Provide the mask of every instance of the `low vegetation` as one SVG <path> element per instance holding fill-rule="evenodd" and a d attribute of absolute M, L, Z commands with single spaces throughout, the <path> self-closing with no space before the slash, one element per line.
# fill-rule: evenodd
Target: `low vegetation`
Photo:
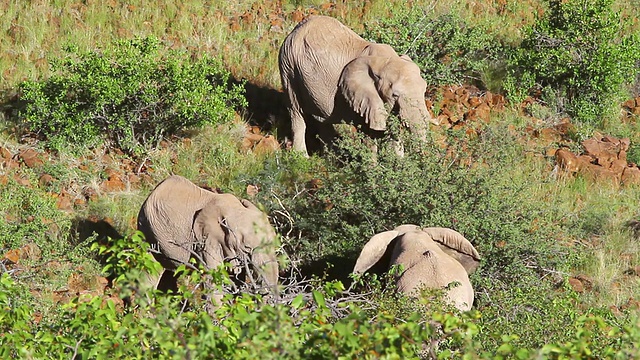
<path fill-rule="evenodd" d="M 245 0 L 234 4 L 162 1 L 151 7 L 141 2 L 12 2 L 1 5 L 0 66 L 3 129 L 0 140 L 0 358 L 355 358 L 593 358 L 635 358 L 640 345 L 638 227 L 640 184 L 603 181 L 597 177 L 565 171 L 553 155 L 559 147 L 581 154 L 583 139 L 610 136 L 630 139 L 625 157 L 629 164 L 640 162 L 640 110 L 637 5 L 610 0 L 433 2 L 404 0 L 351 2 Z M 430 86 L 429 97 L 434 115 L 447 121 L 432 127 L 427 143 L 410 138 L 393 120 L 388 136 L 403 140 L 406 156 L 400 157 L 380 138 L 376 154 L 359 134 L 341 137 L 332 150 L 306 158 L 286 149 L 288 131 L 278 77 L 277 52 L 281 41 L 299 20 L 312 13 L 335 16 L 370 40 L 388 43 L 418 62 Z M 138 209 L 155 184 L 174 172 L 200 184 L 252 200 L 267 212 L 281 237 L 282 288 L 273 298 L 251 293 L 231 296 L 216 311 L 207 311 L 209 285 L 226 279 L 226 269 L 182 270 L 178 294 L 156 293 L 141 280 L 146 272 L 159 270 L 135 225 Z M 371 235 L 406 223 L 453 228 L 471 240 L 482 256 L 482 264 L 471 277 L 476 299 L 472 312 L 461 314 L 445 306 L 438 291 L 426 291 L 420 301 L 403 297 L 383 275 L 349 276 L 358 252 Z M 274 135 L 283 149 L 268 145 Z"/>

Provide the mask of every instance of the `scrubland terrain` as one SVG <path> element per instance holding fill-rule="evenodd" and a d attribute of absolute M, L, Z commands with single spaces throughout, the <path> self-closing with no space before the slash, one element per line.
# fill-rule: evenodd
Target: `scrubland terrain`
<path fill-rule="evenodd" d="M 0 4 L 0 333 L 1 358 L 415 358 L 633 358 L 639 356 L 640 260 L 638 254 L 640 227 L 640 86 L 640 5 L 635 1 L 592 0 L 530 1 L 268 1 L 11 1 Z M 426 102 L 441 125 L 431 127 L 428 143 L 420 143 L 401 132 L 407 152 L 403 159 L 385 150 L 375 156 L 356 136 L 339 139 L 335 150 L 305 158 L 290 150 L 290 129 L 277 66 L 278 46 L 296 23 L 312 13 L 334 16 L 369 40 L 387 43 L 419 64 L 429 85 Z M 170 174 L 180 174 L 198 184 L 252 200 L 267 213 L 281 237 L 281 294 L 268 300 L 252 293 L 231 298 L 213 314 L 204 310 L 211 277 L 219 279 L 224 271 L 186 271 L 181 278 L 182 292 L 170 295 L 153 293 L 140 282 L 141 273 L 156 266 L 135 226 L 140 206 L 153 187 Z M 436 293 L 425 293 L 422 302 L 400 296 L 385 276 L 348 277 L 362 245 L 374 234 L 406 223 L 453 228 L 466 236 L 484 257 L 471 279 L 476 294 L 472 312 L 461 314 L 444 306 Z"/>

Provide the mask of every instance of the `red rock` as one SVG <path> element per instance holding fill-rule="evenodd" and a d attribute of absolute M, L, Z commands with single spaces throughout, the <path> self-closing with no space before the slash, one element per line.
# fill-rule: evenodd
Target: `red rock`
<path fill-rule="evenodd" d="M 108 179 L 104 182 L 102 186 L 105 191 L 110 192 L 114 192 L 126 190 L 126 186 L 122 180 L 121 176 L 122 174 L 112 169 L 107 169 L 107 173 Z"/>
<path fill-rule="evenodd" d="M 43 159 L 41 154 L 35 150 L 30 148 L 21 151 L 18 156 L 23 162 L 27 167 L 32 168 L 38 167 L 43 165 L 44 163 Z"/>
<path fill-rule="evenodd" d="M 592 179 L 592 180 L 599 181 L 607 182 L 613 185 L 619 185 L 620 181 L 620 177 L 612 171 L 601 166 L 593 164 L 589 164 L 583 169 L 582 173 L 586 175 Z"/>
<path fill-rule="evenodd" d="M 14 180 L 20 185 L 22 186 L 29 187 L 31 186 L 30 180 L 28 178 L 24 178 L 20 176 L 17 174 L 14 175 Z"/>
<path fill-rule="evenodd" d="M 627 166 L 627 161 L 622 159 L 617 159 L 613 160 L 609 168 L 609 169 L 615 173 L 619 176 L 621 176 Z"/>
<path fill-rule="evenodd" d="M 562 148 L 557 150 L 555 154 L 556 158 L 556 164 L 561 168 L 568 172 L 573 173 L 577 172 L 586 166 L 583 159 L 580 158 L 567 149 Z"/>
<path fill-rule="evenodd" d="M 275 137 L 271 135 L 265 135 L 256 145 L 253 150 L 255 154 L 269 154 L 274 152 L 280 149 L 280 145 Z"/>
<path fill-rule="evenodd" d="M 259 190 L 259 189 L 256 185 L 250 184 L 248 186 L 247 184 L 246 192 L 248 196 L 253 197 L 258 194 Z"/>
<path fill-rule="evenodd" d="M 636 185 L 640 184 L 640 170 L 637 166 L 633 165 L 629 165 L 623 170 L 621 178 L 621 182 L 625 185 L 627 185 L 636 184 Z"/>
<path fill-rule="evenodd" d="M 7 251 L 4 255 L 4 259 L 5 259 L 14 264 L 18 264 L 20 259 L 20 254 L 18 249 L 14 249 Z"/>
<path fill-rule="evenodd" d="M 63 192 L 58 196 L 56 204 L 58 209 L 68 211 L 72 211 L 73 207 L 72 202 L 70 197 L 67 193 Z"/>
<path fill-rule="evenodd" d="M 56 180 L 50 175 L 45 173 L 40 176 L 39 181 L 40 186 L 47 186 L 53 183 Z"/>
<path fill-rule="evenodd" d="M 579 279 L 572 277 L 568 279 L 569 284 L 573 290 L 579 293 L 581 293 L 585 291 L 583 283 Z"/>
<path fill-rule="evenodd" d="M 0 147 L 0 158 L 4 159 L 5 160 L 9 160 L 13 157 L 12 156 L 11 152 L 7 149 L 3 147 Z"/>

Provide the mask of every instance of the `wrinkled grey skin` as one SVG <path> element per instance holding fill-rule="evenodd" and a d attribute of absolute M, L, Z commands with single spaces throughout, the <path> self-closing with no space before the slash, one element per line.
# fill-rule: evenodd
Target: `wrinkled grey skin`
<path fill-rule="evenodd" d="M 420 228 L 414 225 L 402 225 L 391 231 L 387 231 L 374 235 L 364 246 L 356 262 L 353 272 L 357 274 L 364 273 L 379 262 L 389 247 L 393 248 L 388 268 L 397 265 L 402 265 L 404 271 L 396 277 L 396 285 L 400 291 L 413 296 L 418 295 L 417 291 L 422 287 L 433 288 L 445 288 L 453 282 L 460 284 L 447 288 L 446 293 L 446 301 L 461 311 L 467 311 L 471 309 L 474 299 L 474 292 L 468 276 L 479 264 L 480 256 L 470 242 L 459 233 L 453 230 L 445 228 Z"/>
<path fill-rule="evenodd" d="M 200 188 L 185 178 L 174 174 L 158 184 L 143 204 L 138 216 L 138 229 L 144 233 L 146 239 L 153 248 L 159 250 L 153 254 L 166 270 L 171 272 L 181 264 L 187 263 L 191 256 L 199 257 L 205 264 L 207 268 L 214 268 L 226 261 L 233 263 L 233 273 L 237 274 L 241 272 L 239 257 L 247 256 L 260 276 L 254 279 L 263 279 L 270 289 L 278 283 L 278 265 L 276 255 L 276 233 L 265 214 L 247 200 L 241 200 L 230 194 L 219 194 Z"/>
<path fill-rule="evenodd" d="M 279 65 L 283 89 L 288 94 L 293 140 L 293 149 L 307 153 L 307 132 L 311 141 L 316 134 L 327 143 L 336 135 L 332 125 L 344 121 L 351 122 L 373 136 L 386 129 L 390 109 L 397 109 L 401 119 L 415 133 L 423 139 L 428 126 L 427 121 L 435 122 L 426 108 L 425 99 L 426 83 L 422 78 L 418 66 L 405 55 L 400 56 L 388 45 L 368 42 L 334 18 L 323 16 L 310 16 L 297 25 L 284 41 L 279 51 Z"/>

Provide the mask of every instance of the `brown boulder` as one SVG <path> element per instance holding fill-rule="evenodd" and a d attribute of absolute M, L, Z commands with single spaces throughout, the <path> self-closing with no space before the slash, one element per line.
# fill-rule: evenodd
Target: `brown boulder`
<path fill-rule="evenodd" d="M 624 185 L 639 184 L 640 184 L 640 169 L 635 165 L 630 165 L 626 167 L 625 167 L 623 171 L 621 176 L 621 180 Z"/>
<path fill-rule="evenodd" d="M 556 165 L 562 169 L 566 171 L 571 173 L 575 173 L 583 169 L 586 165 L 585 161 L 581 158 L 577 156 L 570 151 L 564 148 L 560 148 L 555 153 L 556 161 Z"/>
<path fill-rule="evenodd" d="M 12 156 L 11 152 L 7 149 L 3 147 L 0 147 L 0 158 L 6 161 L 10 160 L 12 157 Z"/>
<path fill-rule="evenodd" d="M 620 176 L 612 171 L 608 169 L 598 165 L 589 163 L 583 170 L 582 173 L 588 177 L 595 181 L 601 181 L 606 183 L 610 183 L 613 185 L 619 185 L 620 181 Z"/>
<path fill-rule="evenodd" d="M 124 191 L 126 188 L 126 186 L 122 179 L 122 174 L 116 171 L 111 169 L 107 169 L 107 174 L 108 178 L 103 184 L 103 189 L 107 192 L 111 192 Z"/>
<path fill-rule="evenodd" d="M 610 170 L 616 174 L 616 175 L 621 176 L 623 172 L 627 166 L 627 161 L 624 159 L 618 159 L 620 158 L 613 160 L 609 168 Z"/>
<path fill-rule="evenodd" d="M 253 197 L 259 193 L 259 189 L 258 186 L 252 184 L 248 184 L 250 185 L 247 185 L 246 192 L 248 196 Z"/>
<path fill-rule="evenodd" d="M 581 280 L 578 279 L 574 277 L 572 277 L 568 279 L 568 282 L 572 289 L 576 292 L 581 293 L 585 291 L 585 288 Z"/>
<path fill-rule="evenodd" d="M 56 205 L 58 209 L 66 211 L 72 211 L 73 209 L 73 202 L 71 198 L 71 195 L 64 191 L 63 191 L 59 194 L 54 194 L 55 197 L 57 197 Z"/>
<path fill-rule="evenodd" d="M 52 184 L 55 180 L 51 175 L 45 173 L 40 176 L 39 181 L 40 186 L 47 186 Z"/>
<path fill-rule="evenodd" d="M 256 144 L 253 150 L 255 154 L 267 154 L 272 153 L 280 149 L 280 145 L 274 136 L 270 135 L 266 135 Z"/>

